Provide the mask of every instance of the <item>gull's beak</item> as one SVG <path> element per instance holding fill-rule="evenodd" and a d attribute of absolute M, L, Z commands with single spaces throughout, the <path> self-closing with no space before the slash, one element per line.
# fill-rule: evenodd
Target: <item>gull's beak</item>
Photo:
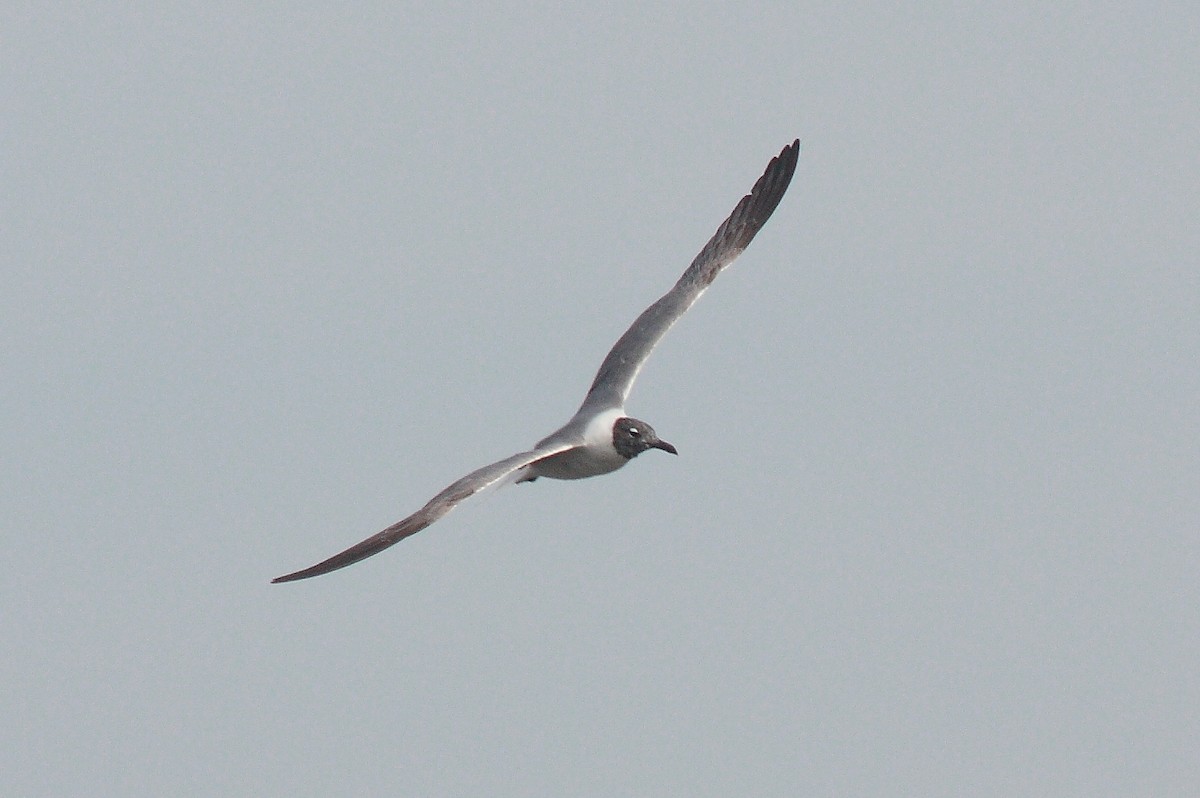
<path fill-rule="evenodd" d="M 653 448 L 657 448 L 670 453 L 674 455 L 678 455 L 676 448 L 671 444 L 661 439 L 652 444 Z"/>

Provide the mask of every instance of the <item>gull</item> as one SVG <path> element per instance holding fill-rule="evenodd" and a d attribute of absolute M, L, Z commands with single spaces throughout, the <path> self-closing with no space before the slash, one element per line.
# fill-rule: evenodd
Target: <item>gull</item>
<path fill-rule="evenodd" d="M 531 482 L 540 477 L 556 479 L 580 479 L 614 472 L 642 453 L 654 448 L 677 455 L 676 447 L 658 437 L 651 425 L 626 415 L 624 405 L 639 371 L 660 339 L 695 302 L 725 267 L 741 254 L 778 206 L 794 174 L 800 149 L 798 139 L 774 156 L 748 195 L 743 197 L 670 291 L 647 308 L 624 333 L 604 359 L 578 411 L 566 424 L 537 443 L 534 447 L 475 470 L 446 487 L 419 510 L 365 540 L 313 566 L 273 579 L 276 584 L 322 575 L 365 559 L 428 527 L 466 499 L 489 486 L 511 483 Z"/>

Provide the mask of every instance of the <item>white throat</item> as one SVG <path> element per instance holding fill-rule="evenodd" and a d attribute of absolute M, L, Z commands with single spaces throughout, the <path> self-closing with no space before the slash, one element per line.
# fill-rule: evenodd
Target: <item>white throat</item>
<path fill-rule="evenodd" d="M 624 408 L 615 408 L 602 412 L 589 421 L 584 431 L 584 437 L 586 445 L 589 449 L 613 449 L 613 428 L 617 420 L 625 415 Z"/>

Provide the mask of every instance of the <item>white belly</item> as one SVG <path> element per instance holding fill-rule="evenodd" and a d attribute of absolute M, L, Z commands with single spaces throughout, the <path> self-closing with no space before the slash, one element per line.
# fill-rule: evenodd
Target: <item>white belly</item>
<path fill-rule="evenodd" d="M 584 431 L 584 445 L 561 453 L 534 464 L 524 469 L 519 481 L 523 481 L 540 476 L 556 479 L 580 479 L 610 473 L 625 465 L 629 460 L 617 453 L 612 443 L 614 423 L 625 414 L 622 408 L 606 410 L 591 420 Z"/>
<path fill-rule="evenodd" d="M 623 466 L 629 461 L 617 453 L 609 444 L 605 447 L 583 447 L 563 452 L 541 461 L 530 467 L 533 474 L 555 479 L 580 479 L 612 472 Z"/>

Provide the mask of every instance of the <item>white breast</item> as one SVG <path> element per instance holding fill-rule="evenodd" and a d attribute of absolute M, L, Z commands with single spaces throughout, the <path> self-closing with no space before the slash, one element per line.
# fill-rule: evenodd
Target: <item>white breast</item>
<path fill-rule="evenodd" d="M 589 449 L 600 449 L 609 450 L 615 453 L 613 446 L 613 428 L 617 420 L 625 415 L 623 408 L 615 408 L 600 413 L 590 421 L 585 429 L 584 438 Z"/>
<path fill-rule="evenodd" d="M 606 411 L 598 415 L 589 422 L 584 431 L 584 446 L 567 451 L 542 461 L 531 467 L 538 475 L 556 479 L 580 479 L 612 472 L 625 465 L 629 461 L 613 448 L 613 427 L 617 419 L 624 416 L 623 410 L 619 408 Z"/>

